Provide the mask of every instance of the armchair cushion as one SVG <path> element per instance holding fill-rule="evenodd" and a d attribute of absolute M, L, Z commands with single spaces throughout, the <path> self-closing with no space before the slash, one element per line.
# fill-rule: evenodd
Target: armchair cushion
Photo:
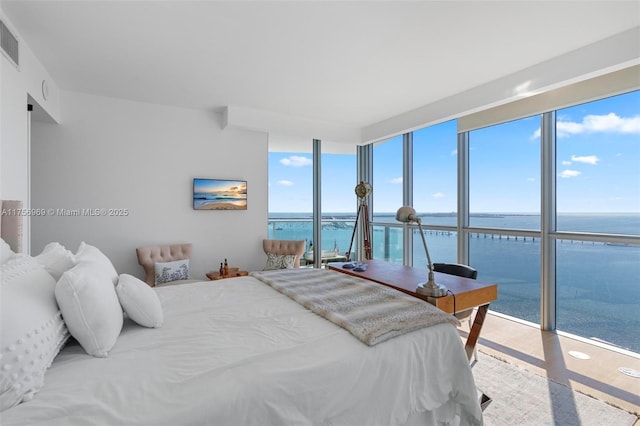
<path fill-rule="evenodd" d="M 267 253 L 267 261 L 264 270 L 287 269 L 294 268 L 295 261 L 296 259 L 296 255 L 282 255 L 271 253 Z"/>
<path fill-rule="evenodd" d="M 170 283 L 169 282 L 181 280 L 189 280 L 189 259 L 183 259 L 169 262 L 155 262 L 155 285 Z"/>
<path fill-rule="evenodd" d="M 304 253 L 306 244 L 305 240 L 283 240 L 263 239 L 263 249 L 265 254 L 284 255 L 294 255 L 295 257 L 293 267 L 297 269 L 300 265 L 300 259 Z"/>
<path fill-rule="evenodd" d="M 152 287 L 156 285 L 155 272 L 155 264 L 158 263 L 187 259 L 191 259 L 192 244 L 188 243 L 183 244 L 179 244 L 155 246 L 141 247 L 136 249 L 138 262 L 143 268 L 145 272 L 145 282 Z"/>

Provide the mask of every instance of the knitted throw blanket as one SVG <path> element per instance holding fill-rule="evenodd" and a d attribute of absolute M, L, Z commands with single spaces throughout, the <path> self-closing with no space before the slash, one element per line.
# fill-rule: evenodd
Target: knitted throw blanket
<path fill-rule="evenodd" d="M 364 343 L 371 346 L 407 332 L 445 322 L 458 325 L 459 321 L 454 317 L 421 300 L 384 286 L 364 279 L 325 269 L 282 269 L 270 271 L 251 272 L 250 275 L 276 289 L 315 313 L 347 330 Z"/>

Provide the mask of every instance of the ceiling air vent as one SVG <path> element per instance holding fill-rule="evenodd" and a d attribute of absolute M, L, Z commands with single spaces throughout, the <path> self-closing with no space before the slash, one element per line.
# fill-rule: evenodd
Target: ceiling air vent
<path fill-rule="evenodd" d="M 3 52 L 7 57 L 7 58 L 13 62 L 16 67 L 20 66 L 19 65 L 19 44 L 17 38 L 13 35 L 4 22 L 0 20 L 0 44 Z"/>

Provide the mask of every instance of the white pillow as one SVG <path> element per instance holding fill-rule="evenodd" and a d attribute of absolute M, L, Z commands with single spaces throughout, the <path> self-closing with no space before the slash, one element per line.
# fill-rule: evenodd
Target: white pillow
<path fill-rule="evenodd" d="M 70 269 L 75 265 L 76 261 L 73 253 L 57 242 L 51 242 L 45 246 L 42 252 L 34 258 L 53 276 L 53 278 L 57 281 L 63 273 Z"/>
<path fill-rule="evenodd" d="M 184 280 L 189 279 L 189 259 L 184 259 L 180 260 L 167 262 L 159 262 L 155 263 L 155 281 L 156 285 L 179 280 Z"/>
<path fill-rule="evenodd" d="M 82 241 L 75 255 L 75 259 L 77 264 L 84 262 L 94 262 L 100 265 L 100 267 L 106 270 L 114 286 L 117 284 L 118 274 L 115 268 L 107 256 L 96 247 L 89 245 Z"/>
<path fill-rule="evenodd" d="M 71 334 L 80 344 L 88 354 L 98 357 L 107 357 L 109 351 L 115 344 L 123 326 L 123 313 L 111 278 L 97 262 L 85 262 L 77 265 L 73 268 L 65 272 L 57 283 L 55 289 L 55 296 L 66 324 Z"/>
<path fill-rule="evenodd" d="M 144 282 L 134 276 L 126 274 L 120 274 L 116 290 L 120 303 L 129 317 L 138 324 L 146 327 L 155 328 L 162 326 L 163 320 L 163 312 L 159 298 L 154 290 Z"/>
<path fill-rule="evenodd" d="M 294 268 L 295 263 L 296 255 L 280 255 L 271 253 L 267 253 L 267 261 L 264 270 L 287 269 Z"/>
<path fill-rule="evenodd" d="M 54 291 L 56 283 L 52 277 L 34 258 L 25 255 L 12 258 L 0 267 L 1 282 L 0 321 L 0 412 L 10 408 L 24 401 L 30 400 L 44 385 L 45 372 L 68 338 L 69 334 L 55 300 Z"/>
<path fill-rule="evenodd" d="M 4 240 L 0 238 L 0 265 L 1 265 L 7 262 L 15 253 L 11 248 L 8 243 L 7 244 Z"/>

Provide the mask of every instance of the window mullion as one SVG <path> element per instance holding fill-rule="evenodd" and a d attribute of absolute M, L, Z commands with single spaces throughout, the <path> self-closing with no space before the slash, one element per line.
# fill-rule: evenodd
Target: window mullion
<path fill-rule="evenodd" d="M 322 219 L 321 196 L 321 141 L 317 139 L 313 139 L 313 233 L 313 241 L 315 242 L 314 259 L 314 268 L 321 268 L 322 243 L 321 239 Z"/>
<path fill-rule="evenodd" d="M 556 330 L 556 249 L 554 235 L 557 229 L 556 224 L 556 117 L 555 110 L 542 114 L 541 135 L 541 242 L 540 248 L 541 252 L 541 326 L 542 330 Z"/>
<path fill-rule="evenodd" d="M 413 206 L 413 132 L 403 134 L 403 205 L 408 206 Z M 405 223 L 403 226 L 403 264 L 411 266 L 413 265 L 413 235 L 412 228 Z"/>
<path fill-rule="evenodd" d="M 459 263 L 465 264 L 469 264 L 469 238 L 466 231 L 469 226 L 469 154 L 469 132 L 463 132 L 458 134 L 457 157 L 458 181 L 457 186 L 458 190 L 457 227 L 457 258 Z"/>

